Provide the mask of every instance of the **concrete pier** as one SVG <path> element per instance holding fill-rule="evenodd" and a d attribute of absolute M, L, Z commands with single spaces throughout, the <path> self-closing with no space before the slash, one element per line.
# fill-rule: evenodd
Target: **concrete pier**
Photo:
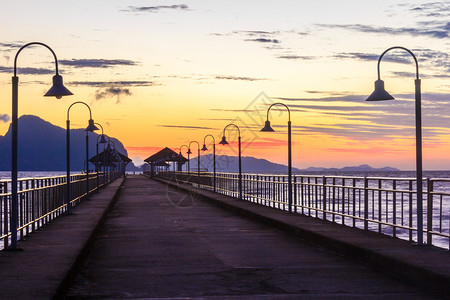
<path fill-rule="evenodd" d="M 19 244 L 24 250 L 17 252 L 0 252 L 0 299 L 259 299 L 439 299 L 448 298 L 450 283 L 448 251 L 427 247 L 415 247 L 407 242 L 277 210 L 186 186 L 173 188 L 166 182 L 158 182 L 143 176 L 129 176 L 126 180 L 119 179 L 74 208 L 73 215 L 60 217 L 29 236 Z"/>
<path fill-rule="evenodd" d="M 325 248 L 276 228 L 272 224 L 241 216 L 232 211 L 221 208 L 200 199 L 198 194 L 178 191 L 166 184 L 153 181 L 144 177 L 128 177 L 115 205 L 109 214 L 90 252 L 67 295 L 69 299 L 89 298 L 128 299 L 146 298 L 201 299 L 324 299 L 334 298 L 411 299 L 428 299 L 433 298 L 429 292 L 379 272 L 356 260 L 351 260 Z"/>

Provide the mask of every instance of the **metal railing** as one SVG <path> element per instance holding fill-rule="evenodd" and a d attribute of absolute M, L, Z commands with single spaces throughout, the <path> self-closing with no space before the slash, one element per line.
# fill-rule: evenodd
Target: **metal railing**
<path fill-rule="evenodd" d="M 21 239 L 28 234 L 36 230 L 67 211 L 66 190 L 67 186 L 66 181 L 66 176 L 56 176 L 54 177 L 28 178 L 22 178 L 18 179 L 18 205 L 19 209 L 18 214 L 18 238 Z M 10 229 L 11 213 L 11 180 L 0 180 L 0 214 L 1 218 L 0 233 L 0 241 L 3 240 L 0 249 L 5 249 L 9 246 L 11 233 Z M 72 206 L 76 205 L 86 197 L 86 174 L 70 175 L 71 185 L 71 201 Z M 96 173 L 89 175 L 89 193 L 92 193 L 113 181 L 123 174 L 120 172 L 99 173 L 98 182 Z"/>
<path fill-rule="evenodd" d="M 293 204 L 292 211 L 306 215 L 353 227 L 377 232 L 411 241 L 417 241 L 416 188 L 416 178 L 370 177 L 295 175 L 293 179 Z M 450 178 L 428 178 L 423 180 L 424 188 L 424 226 L 423 230 L 427 244 L 450 249 Z M 282 210 L 288 210 L 288 179 L 286 175 L 242 174 L 242 181 L 243 192 L 242 199 Z M 203 189 L 213 190 L 213 174 L 209 172 L 194 173 L 180 172 L 158 172 L 156 176 L 171 180 L 192 184 Z M 238 198 L 238 173 L 216 173 L 217 192 L 226 195 Z"/>

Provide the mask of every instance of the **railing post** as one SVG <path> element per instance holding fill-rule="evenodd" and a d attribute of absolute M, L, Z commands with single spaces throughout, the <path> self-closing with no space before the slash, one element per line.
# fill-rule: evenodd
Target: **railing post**
<path fill-rule="evenodd" d="M 297 213 L 297 208 L 298 210 L 297 203 L 297 188 L 296 181 L 296 177 L 295 174 L 292 178 L 293 182 L 292 184 L 293 200 L 294 212 Z"/>
<path fill-rule="evenodd" d="M 392 197 L 393 205 L 392 203 L 393 211 L 393 222 L 392 222 L 394 226 L 393 227 L 393 236 L 395 239 L 396 235 L 396 221 L 397 217 L 396 210 L 397 210 L 396 195 L 397 182 L 394 178 L 393 183 L 393 199 Z"/>
<path fill-rule="evenodd" d="M 368 181 L 367 177 L 364 177 L 364 230 L 368 230 L 368 223 L 369 207 L 368 190 Z"/>
<path fill-rule="evenodd" d="M 3 202 L 4 200 L 3 206 L 4 204 L 4 225 L 3 223 L 4 229 L 4 234 L 7 234 L 9 230 L 8 225 L 9 227 L 9 218 L 10 214 L 8 213 L 9 209 L 9 201 L 8 196 L 5 196 Z M 7 249 L 8 247 L 9 240 L 10 239 L 6 238 L 4 240 L 4 249 Z M 8 192 L 8 184 L 6 181 L 4 185 L 4 191 L 3 191 L 6 195 Z"/>
<path fill-rule="evenodd" d="M 431 233 L 433 229 L 433 183 L 429 178 L 426 179 L 427 185 L 427 245 L 432 245 L 432 233 Z"/>
<path fill-rule="evenodd" d="M 322 176 L 322 190 L 323 210 L 323 219 L 326 220 L 326 177 L 324 176 Z"/>

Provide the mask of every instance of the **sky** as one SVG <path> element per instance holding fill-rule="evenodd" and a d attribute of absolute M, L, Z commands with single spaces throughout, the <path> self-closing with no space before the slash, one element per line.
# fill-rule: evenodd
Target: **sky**
<path fill-rule="evenodd" d="M 401 50 L 390 50 L 381 61 L 381 76 L 387 89 L 397 100 L 378 102 L 363 101 L 372 93 L 377 75 L 377 62 L 381 54 L 390 47 L 401 46 L 411 50 L 418 59 L 420 77 L 422 82 L 423 170 L 450 170 L 450 1 L 330 1 L 321 0 L 311 1 L 137 1 L 119 0 L 74 1 L 24 0 L 3 2 L 0 17 L 0 135 L 4 135 L 10 126 L 11 106 L 11 80 L 16 52 L 29 41 L 46 43 L 56 53 L 60 73 L 66 86 L 74 95 L 58 99 L 42 97 L 50 87 L 55 70 L 53 55 L 43 46 L 26 47 L 17 58 L 17 74 L 19 78 L 19 115 L 32 114 L 64 128 L 68 108 L 74 101 L 84 101 L 91 107 L 94 120 L 102 125 L 106 134 L 121 140 L 136 165 L 165 146 L 178 151 L 179 146 L 191 144 L 193 154 L 197 153 L 197 140 L 202 147 L 205 135 L 212 134 L 218 143 L 227 124 L 234 123 L 239 127 L 242 140 L 242 155 L 267 159 L 274 162 L 287 164 L 287 109 L 275 105 L 270 111 L 270 120 L 275 132 L 261 132 L 269 105 L 279 102 L 289 106 L 292 128 L 293 166 L 298 168 L 317 167 L 339 167 L 368 164 L 374 167 L 392 166 L 404 170 L 415 170 L 415 125 L 414 94 L 415 64 L 411 55 Z M 237 155 L 237 130 L 232 126 L 225 132 L 230 146 L 217 145 L 217 155 Z M 70 110 L 71 127 L 86 127 L 88 116 L 86 109 L 79 106 Z M 211 149 L 212 138 L 206 138 L 207 146 Z"/>

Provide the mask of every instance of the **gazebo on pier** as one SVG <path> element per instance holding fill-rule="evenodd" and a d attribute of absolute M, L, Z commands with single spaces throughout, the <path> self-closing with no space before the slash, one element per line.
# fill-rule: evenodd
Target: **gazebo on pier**
<path fill-rule="evenodd" d="M 161 167 L 161 166 L 166 168 L 166 171 L 169 166 L 168 162 L 176 162 L 177 164 L 177 170 L 180 171 L 182 170 L 182 165 L 188 161 L 186 158 L 167 147 L 165 147 L 165 148 L 145 159 L 144 161 L 149 164 L 151 168 L 151 173 L 153 177 L 155 169 Z"/>
<path fill-rule="evenodd" d="M 100 167 L 110 167 L 123 163 L 123 170 L 125 170 L 125 166 L 132 161 L 131 159 L 124 155 L 119 152 L 115 151 L 111 149 L 105 149 L 105 150 L 97 155 L 96 155 L 89 159 L 89 163 L 90 162 L 96 166 L 96 170 Z"/>

